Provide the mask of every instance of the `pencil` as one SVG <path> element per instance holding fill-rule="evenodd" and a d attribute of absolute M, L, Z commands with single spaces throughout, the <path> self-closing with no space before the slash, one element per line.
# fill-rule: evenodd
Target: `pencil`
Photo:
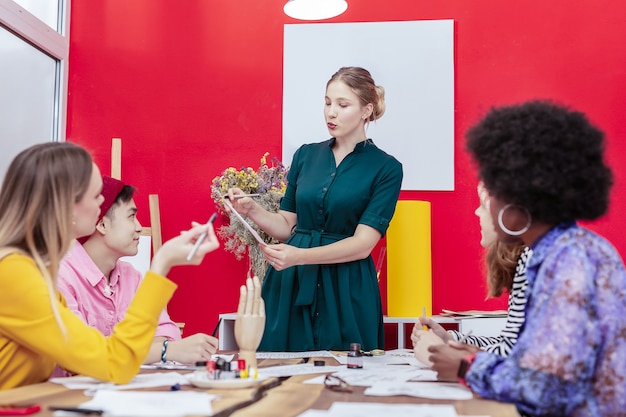
<path fill-rule="evenodd" d="M 194 246 L 190 252 L 187 257 L 187 261 L 190 261 L 193 257 L 201 244 L 206 237 L 208 232 L 204 231 L 198 238 Z M 207 223 L 208 224 L 212 224 L 216 218 L 217 217 L 217 213 L 215 211 Z"/>
<path fill-rule="evenodd" d="M 425 317 L 426 317 L 426 308 L 424 305 L 422 308 L 422 316 Z M 428 331 L 429 329 L 427 325 L 423 325 L 423 329 L 424 331 Z"/>
<path fill-rule="evenodd" d="M 54 411 L 65 411 L 73 413 L 81 414 L 85 414 L 90 415 L 88 414 L 102 415 L 104 412 L 104 410 L 87 408 L 74 407 L 56 406 L 49 406 L 49 410 Z M 13 414 L 16 415 L 18 414 Z"/>
<path fill-rule="evenodd" d="M 238 199 L 236 198 L 253 197 L 257 197 L 261 195 L 257 193 L 252 193 L 254 194 L 241 194 L 233 195 L 235 196 L 232 198 Z M 231 198 L 227 195 L 226 194 L 223 198 L 229 199 Z"/>
<path fill-rule="evenodd" d="M 473 332 L 473 330 L 471 330 L 463 336 L 459 341 L 458 343 L 465 343 L 467 339 Z"/>
<path fill-rule="evenodd" d="M 217 323 L 212 333 L 212 336 L 215 337 L 217 336 L 220 325 L 222 321 L 222 318 L 220 318 Z"/>

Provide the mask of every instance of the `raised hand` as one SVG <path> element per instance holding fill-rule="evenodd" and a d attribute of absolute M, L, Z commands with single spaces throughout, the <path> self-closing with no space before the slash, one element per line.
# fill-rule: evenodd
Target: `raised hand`
<path fill-rule="evenodd" d="M 240 296 L 235 325 L 235 338 L 240 350 L 238 358 L 245 359 L 248 366 L 252 368 L 257 368 L 256 351 L 262 338 L 265 326 L 265 311 L 264 302 L 261 296 L 261 286 L 258 276 L 252 279 L 247 277 L 246 286 L 242 285 L 240 289 Z"/>

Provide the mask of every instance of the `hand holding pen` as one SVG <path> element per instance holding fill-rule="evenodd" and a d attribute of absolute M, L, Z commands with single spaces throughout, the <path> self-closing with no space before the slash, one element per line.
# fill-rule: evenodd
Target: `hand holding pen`
<path fill-rule="evenodd" d="M 237 211 L 239 215 L 240 214 L 246 216 L 248 215 L 248 211 L 253 209 L 257 204 L 254 198 L 261 195 L 257 193 L 245 193 L 239 188 L 234 187 L 229 189 L 227 193 L 223 196 L 224 202 L 230 204 L 224 204 L 225 210 L 229 215 L 231 210 Z"/>
<path fill-rule="evenodd" d="M 204 231 L 198 238 L 193 248 L 187 257 L 187 261 L 191 261 L 191 260 L 204 240 L 207 236 L 208 231 Z M 207 225 L 212 225 L 215 220 L 217 216 L 217 213 L 213 213 L 213 214 L 207 223 Z"/>
<path fill-rule="evenodd" d="M 437 336 L 445 343 L 453 339 L 449 332 L 434 320 L 426 315 L 426 307 L 422 307 L 422 315 L 414 327 L 414 333 L 420 330 L 427 332 L 430 330 Z"/>
<path fill-rule="evenodd" d="M 261 195 L 257 193 L 252 193 L 254 194 L 234 194 L 232 198 L 235 199 L 247 197 L 257 197 Z M 226 199 L 231 199 L 230 195 L 226 195 L 222 197 Z"/>
<path fill-rule="evenodd" d="M 172 238 L 165 242 L 155 253 L 151 261 L 150 270 L 163 276 L 167 275 L 172 267 L 178 265 L 200 264 L 206 254 L 217 249 L 220 245 L 211 225 L 205 226 L 198 224 L 194 222 L 190 229 L 182 231 L 179 235 Z M 193 255 L 189 257 L 190 248 L 193 248 L 195 243 L 198 247 Z M 206 235 L 203 239 L 204 243 L 197 244 L 202 234 Z"/>

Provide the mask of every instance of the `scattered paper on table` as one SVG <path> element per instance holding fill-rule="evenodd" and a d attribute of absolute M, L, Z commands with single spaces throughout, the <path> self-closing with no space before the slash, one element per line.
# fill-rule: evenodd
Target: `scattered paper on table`
<path fill-rule="evenodd" d="M 103 382 L 94 378 L 83 376 L 75 376 L 63 378 L 51 378 L 49 382 L 60 384 L 69 389 L 92 390 L 94 391 L 103 389 L 112 390 L 124 390 L 142 388 L 149 388 L 165 386 L 171 386 L 177 383 L 181 385 L 190 385 L 189 381 L 181 374 L 177 372 L 161 372 L 155 373 L 140 374 L 133 378 L 129 384 L 124 384 L 120 385 L 107 382 Z"/>
<path fill-rule="evenodd" d="M 212 360 L 218 360 L 216 359 L 220 358 L 224 359 L 227 362 L 231 362 L 234 358 L 235 355 L 233 354 L 212 354 L 211 359 Z"/>
<path fill-rule="evenodd" d="M 375 416 L 393 415 L 395 417 L 458 417 L 454 406 L 450 405 L 412 404 L 367 403 L 349 402 L 336 402 L 327 410 L 308 410 L 297 417 L 352 417 Z"/>
<path fill-rule="evenodd" d="M 473 398 L 472 392 L 468 389 L 459 384 L 454 383 L 452 384 L 437 382 L 432 383 L 426 382 L 408 382 L 404 383 L 377 383 L 368 388 L 364 391 L 365 395 L 376 396 L 392 396 L 403 395 L 422 398 L 449 400 L 468 400 Z"/>
<path fill-rule="evenodd" d="M 80 405 L 80 407 L 105 410 L 106 416 L 143 417 L 173 417 L 193 415 L 213 416 L 211 401 L 218 396 L 192 391 L 169 391 L 153 392 L 100 390 L 95 395 L 93 399 Z"/>
<path fill-rule="evenodd" d="M 363 386 L 368 387 L 378 383 L 386 382 L 391 383 L 398 384 L 406 382 L 410 380 L 423 380 L 436 381 L 436 372 L 430 370 L 426 370 L 407 365 L 395 365 L 391 366 L 377 366 L 368 368 L 364 366 L 362 369 L 348 369 L 342 366 L 340 371 L 334 373 L 333 375 L 338 376 L 344 380 L 349 384 L 355 386 Z M 323 384 L 324 376 L 318 376 L 302 382 L 308 384 Z"/>
<path fill-rule="evenodd" d="M 194 365 L 181 363 L 172 361 L 169 361 L 165 363 L 160 362 L 156 362 L 151 364 L 142 364 L 140 369 L 146 369 L 151 370 L 155 369 L 160 370 L 195 370 L 196 368 Z"/>
<path fill-rule="evenodd" d="M 295 359 L 300 358 L 323 357 L 333 357 L 332 352 L 325 350 L 320 351 L 315 351 L 293 352 L 256 352 L 256 359 Z"/>
<path fill-rule="evenodd" d="M 315 366 L 312 364 L 296 364 L 294 365 L 282 365 L 266 367 L 261 368 L 259 372 L 261 375 L 269 377 L 280 377 L 311 374 L 328 373 L 333 373 L 345 369 L 345 366 Z"/>

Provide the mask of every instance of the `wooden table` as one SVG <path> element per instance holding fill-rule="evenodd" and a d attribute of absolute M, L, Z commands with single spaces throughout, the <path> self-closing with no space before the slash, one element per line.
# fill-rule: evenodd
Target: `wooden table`
<path fill-rule="evenodd" d="M 309 409 L 327 410 L 335 402 L 405 403 L 412 404 L 453 404 L 458 415 L 487 415 L 495 417 L 520 417 L 513 405 L 476 398 L 469 400 L 458 400 L 452 401 L 423 399 L 406 396 L 385 397 L 371 396 L 364 395 L 365 387 L 353 386 L 353 393 L 338 392 L 325 389 L 323 385 L 302 384 L 301 381 L 311 378 L 311 375 L 302 375 L 289 378 L 279 386 L 269 390 L 263 398 L 251 405 L 232 414 L 233 417 L 274 417 L 278 415 L 286 417 L 294 417 Z M 277 414 L 277 410 L 281 410 L 281 414 Z"/>
<path fill-rule="evenodd" d="M 60 385 L 47 382 L 45 383 L 37 384 L 6 391 L 0 392 L 0 404 L 31 403 L 39 404 L 42 408 L 40 412 L 31 415 L 34 417 L 53 416 L 53 412 L 48 410 L 49 405 L 75 407 L 82 403 L 90 400 L 91 398 L 84 395 L 82 390 L 70 390 Z M 207 392 L 211 394 L 220 395 L 220 399 L 213 401 L 212 404 L 213 410 L 216 415 L 228 415 L 232 414 L 232 410 L 243 407 L 256 401 L 255 395 L 258 389 L 256 388 L 231 390 L 201 390 L 188 386 L 183 386 L 180 390 L 193 390 Z M 158 388 L 150 389 L 150 391 L 169 391 L 169 387 Z M 225 414 L 219 414 L 224 411 L 228 411 Z"/>
<path fill-rule="evenodd" d="M 200 389 L 183 385 L 182 390 L 195 390 L 217 395 L 221 397 L 211 403 L 216 417 L 232 416 L 237 417 L 294 417 L 309 409 L 326 410 L 336 401 L 347 402 L 401 403 L 418 404 L 454 404 L 458 415 L 487 415 L 495 417 L 520 417 L 513 405 L 475 398 L 470 400 L 456 401 L 432 400 L 405 396 L 383 397 L 364 396 L 365 387 L 353 386 L 353 392 L 349 393 L 332 391 L 319 384 L 304 384 L 300 382 L 313 377 L 311 375 L 302 375 L 286 378 L 270 378 L 258 387 L 232 390 Z M 42 411 L 32 415 L 36 417 L 52 416 L 54 412 L 48 411 L 48 406 L 76 406 L 90 399 L 84 395 L 82 390 L 69 390 L 60 385 L 47 382 L 0 392 L 0 404 L 15 403 L 36 403 L 42 405 Z M 277 361 L 265 360 L 259 363 L 259 367 L 275 365 Z M 170 387 L 162 387 L 150 391 L 167 391 Z M 328 361 L 329 358 L 319 358 Z M 285 364 L 285 359 L 279 362 Z"/>

